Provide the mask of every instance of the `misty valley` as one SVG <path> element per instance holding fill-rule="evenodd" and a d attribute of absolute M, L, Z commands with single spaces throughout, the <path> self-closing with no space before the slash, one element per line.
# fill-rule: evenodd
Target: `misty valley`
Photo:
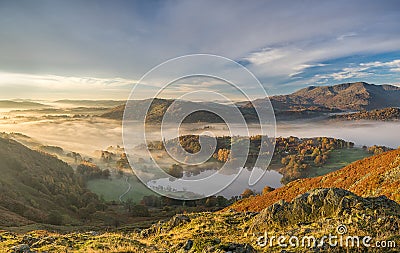
<path fill-rule="evenodd" d="M 321 109 L 317 108 L 277 107 L 276 128 L 269 128 L 268 136 L 261 129 L 253 110 L 248 103 L 237 103 L 246 121 L 245 127 L 236 121 L 229 125 L 222 122 L 220 118 L 201 112 L 192 114 L 180 124 L 177 138 L 176 123 L 160 121 L 172 101 L 164 99 L 155 99 L 147 112 L 145 122 L 135 119 L 143 101 L 133 101 L 134 107 L 126 112 L 130 114 L 129 129 L 124 129 L 122 120 L 125 101 L 102 100 L 16 101 L 0 101 L 0 154 L 4 176 L 0 181 L 4 193 L 1 208 L 7 211 L 0 226 L 8 232 L 0 232 L 5 241 L 17 241 L 32 248 L 63 250 L 73 243 L 69 237 L 78 228 L 82 231 L 75 240 L 87 242 L 82 248 L 110 247 L 110 243 L 100 242 L 103 235 L 108 240 L 127 240 L 119 247 L 137 252 L 147 248 L 141 242 L 153 243 L 153 236 L 168 236 L 185 228 L 182 224 L 208 223 L 211 219 L 217 219 L 216 224 L 225 219 L 248 224 L 262 217 L 258 212 L 272 208 L 277 200 L 300 201 L 309 194 L 321 197 L 318 188 L 329 188 L 334 185 L 346 190 L 356 189 L 375 173 L 386 177 L 372 180 L 377 187 L 367 192 L 372 196 L 383 193 L 395 200 L 399 195 L 391 190 L 398 179 L 396 170 L 400 123 L 397 107 L 368 110 Z M 57 246 L 50 246 L 48 231 L 41 235 L 35 232 L 29 237 L 20 238 L 21 232 L 56 230 Z M 327 198 L 351 198 L 350 193 L 333 190 L 325 193 Z M 171 110 L 176 117 L 180 112 L 180 107 L 191 106 L 196 102 L 179 101 L 177 108 Z M 366 179 L 360 171 L 369 164 L 374 164 Z M 208 106 L 222 110 L 232 105 L 213 103 Z M 123 139 L 124 130 L 131 132 L 129 142 Z M 358 199 L 360 205 L 369 206 L 369 200 Z M 203 152 L 204 156 L 196 161 L 192 156 Z M 141 134 L 143 123 L 146 131 L 144 142 Z M 244 242 L 249 240 L 241 235 L 233 234 Z M 187 247 L 173 243 L 167 247 Z M 198 213 L 205 214 L 206 220 L 199 218 Z M 377 172 L 386 163 L 385 172 Z M 87 241 L 86 236 L 97 238 L 93 241 Z M 209 242 L 220 247 L 226 247 L 217 242 Z M 277 103 L 281 103 L 279 97 L 271 99 Z M 399 207 L 386 203 L 392 210 Z M 129 240 L 121 232 L 133 236 Z M 365 192 L 358 192 L 363 196 L 370 196 Z M 363 215 L 369 215 L 368 207 Z M 279 229 L 287 225 L 277 224 Z M 110 231 L 109 236 L 101 231 Z M 228 241 L 231 235 L 224 234 Z M 395 158 L 385 158 L 392 154 Z"/>
<path fill-rule="evenodd" d="M 72 101 L 42 102 L 41 108 L 34 109 L 28 108 L 3 108 L 0 119 L 0 125 L 3 131 L 10 133 L 8 137 L 16 140 L 33 149 L 54 155 L 71 165 L 75 170 L 79 164 L 87 162 L 101 169 L 110 171 L 110 178 L 104 179 L 100 178 L 86 181 L 88 188 L 103 198 L 108 201 L 121 201 L 120 196 L 132 185 L 131 189 L 123 196 L 124 201 L 129 199 L 139 203 L 143 197 L 154 194 L 134 176 L 123 149 L 121 121 L 103 118 L 101 115 L 108 112 L 122 101 L 94 101 L 90 104 L 86 101 Z M 284 136 L 279 139 L 275 151 L 287 153 L 287 157 L 275 153 L 269 167 L 259 182 L 251 187 L 247 184 L 243 184 L 249 173 L 253 168 L 248 166 L 244 169 L 235 182 L 219 194 L 227 198 L 238 197 L 247 187 L 256 192 L 261 192 L 265 186 L 277 188 L 294 179 L 325 174 L 340 168 L 352 162 L 371 155 L 364 146 L 385 146 L 385 151 L 389 148 L 396 148 L 398 143 L 397 139 L 393 137 L 398 135 L 399 122 L 380 122 L 363 120 L 358 122 L 350 122 L 333 120 L 324 118 L 320 120 L 303 120 L 277 121 L 277 136 Z M 342 140 L 352 142 L 352 147 L 348 143 L 339 149 L 333 149 L 321 155 L 325 159 L 324 163 L 310 165 L 312 171 L 296 176 L 290 176 L 288 171 L 284 169 L 289 161 L 282 163 L 282 159 L 290 160 L 290 155 L 300 155 L 286 148 L 298 148 L 300 142 L 313 142 L 317 137 L 330 137 L 328 141 Z M 219 147 L 213 157 L 204 165 L 183 167 L 183 174 L 186 179 L 197 179 L 206 177 L 218 171 L 225 160 L 217 157 L 219 149 L 228 150 L 230 145 Z M 180 126 L 180 132 L 183 136 L 198 135 L 209 132 L 221 137 L 229 135 L 227 126 L 223 123 L 185 123 Z M 154 159 L 161 161 L 166 171 L 176 162 L 163 150 L 159 134 L 159 130 L 156 126 L 150 127 L 147 140 Z M 140 160 L 142 146 L 146 143 L 138 143 L 134 141 L 137 145 L 134 149 L 136 160 Z M 256 124 L 249 124 L 249 131 L 252 136 L 257 136 L 260 131 Z M 191 140 L 185 145 L 198 146 L 198 140 Z M 312 153 L 314 148 L 312 144 L 306 152 Z M 196 194 L 202 194 L 201 189 L 197 189 Z M 229 174 L 220 176 L 229 178 Z M 186 188 L 177 184 L 177 188 Z M 142 158 L 142 164 L 147 163 Z M 243 129 L 244 136 L 247 129 Z M 281 146 L 286 146 L 280 151 Z M 285 142 L 279 145 L 279 141 Z M 313 162 L 316 156 L 312 156 Z M 230 174 L 236 175 L 236 171 Z"/>

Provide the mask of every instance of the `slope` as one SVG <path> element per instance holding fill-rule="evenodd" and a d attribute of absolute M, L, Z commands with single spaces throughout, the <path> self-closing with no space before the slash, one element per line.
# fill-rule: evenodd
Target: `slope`
<path fill-rule="evenodd" d="M 85 189 L 79 179 L 75 175 L 73 170 L 70 166 L 54 157 L 47 154 L 34 151 L 11 139 L 0 137 L 0 189 L 1 193 L 0 198 L 0 225 L 5 226 L 15 226 L 22 225 L 34 222 L 54 223 L 70 223 L 76 221 L 79 217 L 78 213 L 88 213 L 96 211 L 96 207 L 99 203 L 97 196 Z"/>
<path fill-rule="evenodd" d="M 290 201 L 300 194 L 316 188 L 326 188 L 333 187 L 345 189 L 361 196 L 378 196 L 383 195 L 395 201 L 400 202 L 400 149 L 391 151 L 378 155 L 366 158 L 355 162 L 339 170 L 320 177 L 310 178 L 297 180 L 273 191 L 260 196 L 256 196 L 239 201 L 229 208 L 241 211 L 260 211 L 265 208 L 280 200 Z"/>

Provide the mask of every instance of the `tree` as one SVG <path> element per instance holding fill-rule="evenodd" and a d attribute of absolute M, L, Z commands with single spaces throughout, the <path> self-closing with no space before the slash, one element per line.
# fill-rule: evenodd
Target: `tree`
<path fill-rule="evenodd" d="M 146 217 L 150 216 L 150 215 L 149 211 L 147 207 L 143 205 L 133 205 L 131 208 L 131 215 L 134 217 Z"/>
<path fill-rule="evenodd" d="M 208 207 L 215 207 L 217 204 L 218 203 L 216 197 L 212 196 L 213 197 L 209 197 L 206 199 L 205 206 Z"/>
<path fill-rule="evenodd" d="M 77 173 L 81 175 L 85 181 L 86 180 L 97 178 L 108 178 L 110 175 L 110 171 L 106 169 L 107 170 L 102 171 L 97 165 L 87 161 L 85 161 L 83 162 L 77 166 Z"/>
<path fill-rule="evenodd" d="M 314 164 L 317 165 L 317 166 L 322 164 L 322 157 L 320 155 L 316 156 L 316 158 L 314 160 Z"/>
<path fill-rule="evenodd" d="M 320 153 L 319 147 L 318 149 L 317 147 L 312 151 L 314 152 L 310 155 L 313 157 L 315 157 L 319 155 Z"/>
<path fill-rule="evenodd" d="M 102 177 L 107 178 L 109 178 L 111 174 L 110 175 L 110 170 L 108 169 L 106 169 L 102 171 Z"/>
<path fill-rule="evenodd" d="M 119 158 L 116 163 L 118 169 L 122 170 L 123 169 L 128 169 L 132 168 L 130 167 L 128 159 L 126 153 L 122 153 L 120 156 L 120 160 Z"/>
<path fill-rule="evenodd" d="M 156 207 L 160 207 L 162 204 L 161 198 L 157 196 L 153 195 L 148 195 L 150 196 L 144 196 L 141 201 L 141 205 L 142 204 L 146 206 Z"/>
<path fill-rule="evenodd" d="M 254 191 L 248 188 L 246 189 L 245 189 L 241 195 L 242 198 L 250 198 L 248 197 L 253 196 L 255 195 Z"/>
<path fill-rule="evenodd" d="M 222 162 L 227 162 L 229 158 L 230 154 L 230 150 L 223 148 L 225 149 L 219 149 L 217 155 L 217 159 Z"/>
<path fill-rule="evenodd" d="M 217 196 L 217 203 L 219 207 L 225 207 L 229 205 L 229 201 L 225 198 L 222 196 Z"/>
<path fill-rule="evenodd" d="M 287 165 L 289 163 L 290 159 L 288 157 L 284 157 L 281 159 L 281 163 L 284 165 Z"/>
<path fill-rule="evenodd" d="M 60 212 L 55 210 L 54 210 L 50 212 L 47 217 L 47 221 L 49 224 L 56 225 L 62 225 L 63 221 L 63 218 Z"/>

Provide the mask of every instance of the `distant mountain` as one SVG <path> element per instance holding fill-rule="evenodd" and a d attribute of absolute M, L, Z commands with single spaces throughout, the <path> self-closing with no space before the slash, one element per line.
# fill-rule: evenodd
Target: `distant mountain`
<path fill-rule="evenodd" d="M 353 113 L 349 113 L 336 115 L 331 116 L 331 118 L 337 119 L 356 120 L 376 120 L 383 121 L 400 120 L 400 108 L 385 108 L 383 109 L 378 109 L 370 111 L 362 111 Z"/>
<path fill-rule="evenodd" d="M 347 83 L 330 86 L 311 86 L 297 91 L 291 94 L 274 96 L 270 97 L 275 113 L 277 119 L 303 119 L 323 116 L 329 113 L 335 113 L 345 111 L 354 111 L 380 109 L 390 107 L 400 107 L 400 87 L 388 85 L 376 85 L 363 82 Z M 154 99 L 146 119 L 150 122 L 161 122 L 163 115 L 169 106 L 172 104 L 173 100 L 163 99 Z M 251 102 L 247 101 L 237 103 L 236 105 L 248 121 L 257 121 L 257 114 L 254 108 L 260 105 L 265 99 L 258 99 Z M 221 122 L 221 120 L 212 113 L 200 112 L 190 116 L 185 122 Z M 121 120 L 126 106 L 120 105 L 100 116 L 102 117 Z M 132 116 L 139 115 L 142 108 L 149 100 L 138 100 L 131 102 L 131 108 L 128 113 Z M 184 108 L 196 107 L 196 103 L 188 101 L 178 101 L 173 109 L 172 114 L 178 115 L 180 110 Z M 206 109 L 212 108 L 218 111 L 226 111 L 229 106 L 215 103 L 204 103 Z"/>
<path fill-rule="evenodd" d="M 57 103 L 74 106 L 94 107 L 113 107 L 118 106 L 124 103 L 124 101 L 116 100 L 58 100 L 54 102 Z"/>
<path fill-rule="evenodd" d="M 337 171 L 318 177 L 313 178 L 301 179 L 291 182 L 284 186 L 260 196 L 257 196 L 242 200 L 230 207 L 239 211 L 260 211 L 276 202 L 280 200 L 290 201 L 297 196 L 313 189 L 332 187 L 341 188 L 352 192 L 363 197 L 367 197 L 384 195 L 390 199 L 400 203 L 400 149 L 391 151 L 357 161 Z"/>
<path fill-rule="evenodd" d="M 146 115 L 146 122 L 154 123 L 158 123 L 162 122 L 164 116 L 168 109 L 168 111 L 173 119 L 181 118 L 184 114 L 184 109 L 188 111 L 196 111 L 184 119 L 184 123 L 208 122 L 213 123 L 220 123 L 224 121 L 221 118 L 210 111 L 213 111 L 220 115 L 222 115 L 232 108 L 231 106 L 211 102 L 209 103 L 195 102 L 179 100 L 161 99 L 156 98 L 152 100 L 149 99 L 145 100 L 136 100 L 129 103 L 130 108 L 127 112 L 127 118 L 134 120 L 140 120 L 140 116 L 144 114 L 145 107 L 151 103 L 148 111 Z M 125 105 L 120 105 L 99 116 L 106 118 L 121 120 L 124 114 Z M 257 121 L 257 116 L 253 109 L 243 108 L 239 108 L 245 119 L 249 121 Z M 202 110 L 200 112 L 195 110 L 201 106 Z M 232 118 L 232 120 L 237 121 L 237 118 Z"/>
<path fill-rule="evenodd" d="M 79 219 L 82 214 L 89 213 L 96 211 L 96 206 L 100 203 L 96 195 L 85 189 L 79 178 L 75 176 L 73 169 L 67 164 L 50 155 L 40 152 L 31 150 L 18 142 L 7 138 L 6 134 L 0 135 L 0 189 L 1 193 L 0 198 L 0 226 L 17 226 L 32 223 L 66 223 L 73 224 Z"/>
<path fill-rule="evenodd" d="M 41 108 L 47 108 L 51 106 L 35 102 L 27 101 L 17 101 L 5 100 L 1 100 L 0 103 L 0 108 L 21 109 Z"/>
<path fill-rule="evenodd" d="M 276 110 L 304 109 L 314 107 L 344 110 L 367 110 L 380 109 L 390 107 L 400 107 L 400 87 L 389 85 L 376 85 L 363 82 L 357 82 L 355 83 L 345 83 L 332 86 L 311 86 L 300 90 L 288 95 L 274 96 L 270 98 L 273 105 Z"/>

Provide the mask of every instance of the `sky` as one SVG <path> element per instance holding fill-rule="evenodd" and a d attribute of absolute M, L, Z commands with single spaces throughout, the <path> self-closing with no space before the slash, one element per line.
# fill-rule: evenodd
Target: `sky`
<path fill-rule="evenodd" d="M 248 68 L 260 81 L 270 95 L 289 93 L 310 85 L 332 85 L 345 82 L 364 81 L 377 84 L 400 84 L 400 2 L 387 0 L 377 1 L 360 0 L 312 1 L 181 1 L 177 0 L 169 1 L 103 1 L 99 0 L 75 1 L 44 0 L 28 1 L 1 0 L 0 8 L 0 99 L 24 98 L 29 99 L 127 99 L 131 89 L 147 71 L 167 60 L 189 54 L 213 54 L 229 58 Z M 205 82 L 196 83 L 198 89 Z"/>

